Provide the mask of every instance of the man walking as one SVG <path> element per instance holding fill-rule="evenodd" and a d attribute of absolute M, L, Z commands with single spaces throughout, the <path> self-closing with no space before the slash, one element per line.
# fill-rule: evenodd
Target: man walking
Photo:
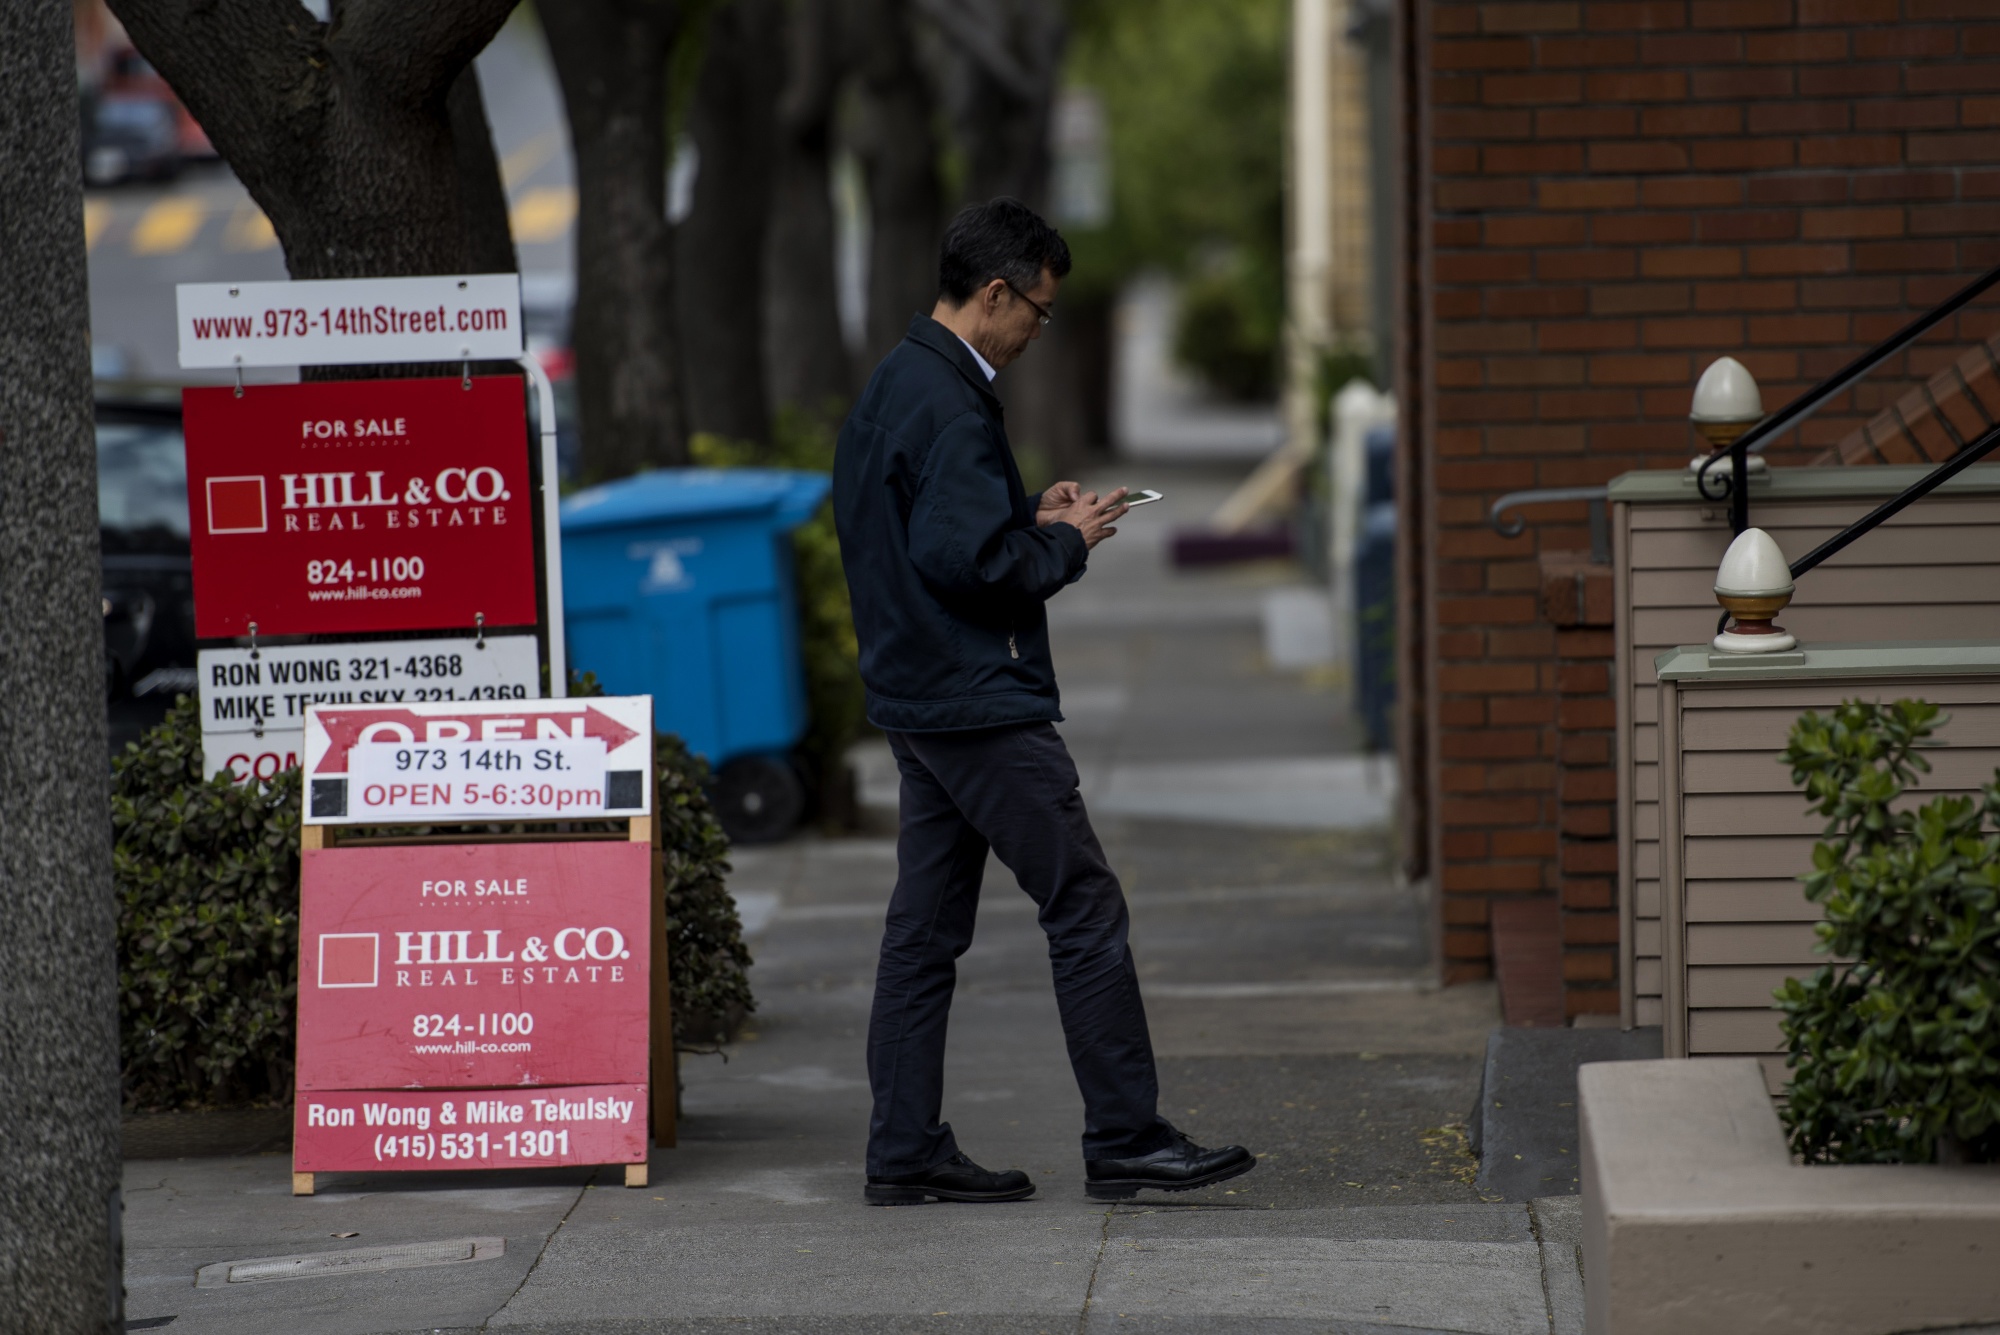
<path fill-rule="evenodd" d="M 1053 724 L 1061 718 L 1043 603 L 1084 573 L 1089 550 L 1116 532 L 1124 490 L 1100 498 L 1067 481 L 1027 496 L 1007 441 L 992 378 L 1021 355 L 1047 322 L 1071 258 L 1062 236 L 1024 205 L 1004 198 L 962 210 L 943 238 L 938 304 L 878 366 L 838 438 L 833 502 L 855 617 L 869 720 L 886 732 L 901 772 L 898 877 L 888 911 L 867 1047 L 873 1100 L 865 1199 L 879 1205 L 1020 1200 L 1035 1190 L 1023 1171 L 985 1171 L 960 1151 L 941 1113 L 946 1028 L 958 957 L 969 947 L 989 848 L 1035 901 L 1047 937 L 1070 1060 L 1084 1100 L 1086 1190 L 1093 1199 L 1128 1199 L 1143 1187 L 1182 1191 L 1239 1176 L 1256 1163 L 1244 1148 L 1202 1149 L 1158 1116 L 1156 1070 L 1131 952 L 1125 899 L 1086 816 L 1074 766 Z"/>

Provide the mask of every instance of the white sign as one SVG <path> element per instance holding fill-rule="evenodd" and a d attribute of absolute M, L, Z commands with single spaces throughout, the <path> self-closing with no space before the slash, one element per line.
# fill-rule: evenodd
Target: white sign
<path fill-rule="evenodd" d="M 308 706 L 305 733 L 305 821 L 310 824 L 377 824 L 447 820 L 531 820 L 644 814 L 652 810 L 652 701 L 650 696 L 534 700 Z"/>
<path fill-rule="evenodd" d="M 602 737 L 536 740 L 404 742 L 372 741 L 354 745 L 348 761 L 348 804 L 351 818 L 386 823 L 486 817 L 496 810 L 521 815 L 602 816 L 606 814 L 607 748 Z"/>
<path fill-rule="evenodd" d="M 180 366 L 184 369 L 516 359 L 524 348 L 518 274 L 486 275 L 182 284 L 176 287 Z"/>
<path fill-rule="evenodd" d="M 267 780 L 299 763 L 306 710 L 312 705 L 532 699 L 539 697 L 539 662 L 535 638 L 525 635 L 487 636 L 482 649 L 474 639 L 450 638 L 199 650 L 197 675 L 206 773 L 210 778 L 226 770 L 234 781 Z"/>

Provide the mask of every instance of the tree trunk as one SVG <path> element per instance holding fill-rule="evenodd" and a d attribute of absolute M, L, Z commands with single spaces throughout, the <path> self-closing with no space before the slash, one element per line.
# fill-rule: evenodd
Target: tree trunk
<path fill-rule="evenodd" d="M 502 25 L 517 0 L 464 0 L 448 5 L 406 5 L 397 0 L 344 0 L 326 24 L 315 23 L 304 9 L 248 0 L 110 0 L 139 52 L 160 71 L 270 220 L 294 279 L 317 279 L 513 271 L 505 200 L 471 62 Z M 333 375 L 435 374 L 441 367 L 340 367 Z"/>
<path fill-rule="evenodd" d="M 940 148 L 934 126 L 935 100 L 918 56 L 907 0 L 854 0 L 853 13 L 858 48 L 862 53 L 855 139 L 867 183 L 870 231 L 864 375 L 903 337 L 912 313 L 928 313 L 935 302 L 943 204 L 939 167 Z"/>
<path fill-rule="evenodd" d="M 50 1332 L 113 1332 L 123 1330 L 116 917 L 111 871 L 101 588 L 72 8 L 65 0 L 11 0 L 0 8 L 0 628 L 0 939 L 0 1086 L 11 1104 L 0 1151 L 0 1255 L 10 1321 Z"/>
<path fill-rule="evenodd" d="M 575 155 L 579 205 L 576 231 L 577 293 L 572 339 L 576 356 L 583 473 L 592 479 L 618 478 L 648 466 L 684 466 L 688 458 L 675 311 L 672 237 L 665 213 L 668 61 L 683 26 L 682 7 L 673 0 L 569 0 L 537 9 L 562 88 Z"/>
<path fill-rule="evenodd" d="M 784 14 L 782 0 L 730 0 L 711 16 L 689 119 L 698 165 L 690 215 L 675 229 L 678 306 L 691 429 L 761 444 L 769 439 L 770 426 L 763 360 L 764 249 L 771 204 L 776 102 L 780 92 Z"/>
<path fill-rule="evenodd" d="M 835 96 L 844 62 L 832 0 L 793 0 L 787 20 L 786 85 L 778 108 L 770 222 L 766 239 L 765 325 L 767 381 L 773 410 L 791 408 L 838 418 L 855 389 L 840 320 L 835 252 L 835 222 L 830 190 Z"/>

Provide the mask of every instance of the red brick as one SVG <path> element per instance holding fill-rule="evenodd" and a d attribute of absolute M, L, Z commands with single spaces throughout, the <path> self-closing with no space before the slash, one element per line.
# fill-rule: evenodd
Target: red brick
<path fill-rule="evenodd" d="M 1605 693 L 1611 689 L 1607 667 L 1600 663 L 1559 665 L 1557 676 L 1558 689 L 1566 694 L 1593 693 Z"/>
<path fill-rule="evenodd" d="M 1558 38 L 1542 38 L 1536 45 L 1536 60 L 1541 69 L 1582 68 L 1597 68 L 1632 64 L 1637 58 L 1638 44 L 1636 39 L 1628 37 L 1592 37 Z"/>
<path fill-rule="evenodd" d="M 1611 658 L 1615 652 L 1612 633 L 1608 630 L 1564 629 L 1558 633 L 1558 653 L 1567 658 L 1597 657 Z"/>
<path fill-rule="evenodd" d="M 1842 101 L 1822 102 L 1792 102 L 1788 101 L 1754 105 L 1747 110 L 1747 129 L 1754 134 L 1842 131 L 1849 128 L 1851 116 L 1850 104 Z"/>
<path fill-rule="evenodd" d="M 1598 249 L 1583 251 L 1543 253 L 1536 258 L 1537 277 L 1544 281 L 1604 281 L 1628 278 L 1636 274 L 1636 257 L 1630 250 Z"/>
<path fill-rule="evenodd" d="M 1534 824 L 1540 820 L 1540 807 L 1535 798 L 1516 796 L 1505 798 L 1479 798 L 1457 797 L 1449 798 L 1440 803 L 1440 817 L 1448 826 L 1461 827 L 1467 826 L 1504 827 Z"/>
<path fill-rule="evenodd" d="M 1805 308 L 1835 308 L 1850 310 L 1873 307 L 1901 306 L 1903 299 L 1900 278 L 1838 278 L 1805 280 L 1801 285 L 1799 305 Z"/>
<path fill-rule="evenodd" d="M 1452 699 L 1439 701 L 1438 720 L 1445 727 L 1473 727 L 1482 725 L 1485 721 L 1487 702 L 1477 699 Z M 1501 703 L 1501 698 L 1496 698 L 1495 703 Z"/>
<path fill-rule="evenodd" d="M 1432 7 L 1430 26 L 1433 35 L 1460 35 L 1478 32 L 1478 17 L 1476 9 L 1472 5 L 1461 3 L 1444 3 Z"/>
<path fill-rule="evenodd" d="M 1479 153 L 1477 147 L 1472 145 L 1441 145 L 1433 150 L 1432 164 L 1434 172 L 1440 175 L 1468 175 L 1478 171 Z"/>
<path fill-rule="evenodd" d="M 1526 69 L 1535 65 L 1532 44 L 1526 39 L 1486 39 L 1482 40 L 1443 40 L 1434 42 L 1432 48 L 1434 66 L 1439 69 L 1456 70 Z"/>
<path fill-rule="evenodd" d="M 1916 162 L 1988 164 L 2000 158 L 2000 132 L 1981 131 L 1961 134 L 1914 134 L 1909 137 L 1909 162 Z"/>
<path fill-rule="evenodd" d="M 1654 141 L 1612 141 L 1592 143 L 1588 150 L 1589 168 L 1594 172 L 1678 172 L 1686 170 L 1690 161 L 1687 149 L 1677 143 Z"/>
<path fill-rule="evenodd" d="M 1687 94 L 1687 74 L 1677 70 L 1657 71 L 1627 71 L 1605 72 L 1588 75 L 1585 80 L 1585 96 L 1592 104 L 1620 102 L 1665 102 L 1682 100 Z"/>
<path fill-rule="evenodd" d="M 1478 245 L 1480 238 L 1480 224 L 1477 218 L 1452 218 L 1434 220 L 1432 231 L 1433 243 L 1439 250 L 1468 248 Z"/>
<path fill-rule="evenodd" d="M 2000 88 L 2000 69 L 1991 62 L 1954 61 L 1911 65 L 1905 74 L 1905 87 L 1911 92 L 1985 91 Z"/>
<path fill-rule="evenodd" d="M 1538 401 L 1544 420 L 1586 422 L 1631 417 L 1636 403 L 1628 390 L 1590 390 L 1577 390 L 1542 393 Z"/>
<path fill-rule="evenodd" d="M 1732 64 L 1741 59 L 1743 40 L 1739 35 L 1727 33 L 1675 33 L 1670 35 L 1645 37 L 1641 42 L 1640 59 L 1647 64 L 1685 65 Z"/>
<path fill-rule="evenodd" d="M 1576 3 L 1495 3 L 1480 6 L 1481 29 L 1486 32 L 1547 32 L 1576 30 L 1580 25 L 1580 5 Z"/>
<path fill-rule="evenodd" d="M 1609 728 L 1615 726 L 1615 703 L 1608 698 L 1563 699 L 1558 705 L 1558 727 L 1565 729 L 1588 728 Z M 1572 774 L 1566 782 L 1565 796 L 1586 796 L 1586 791 L 1572 792 L 1568 786 L 1570 782 L 1582 779 L 1582 774 Z M 1600 797 L 1608 796 L 1596 788 L 1586 790 L 1597 793 Z"/>
<path fill-rule="evenodd" d="M 1752 178 L 1748 183 L 1748 202 L 1753 205 L 1814 205 L 1846 201 L 1852 178 L 1848 175 L 1817 174 Z"/>
<path fill-rule="evenodd" d="M 1581 287 L 1496 288 L 1486 295 L 1485 313 L 1494 318 L 1525 317 L 1554 317 L 1582 315 L 1587 307 L 1587 292 Z"/>
<path fill-rule="evenodd" d="M 1510 763 L 1496 763 L 1488 767 L 1489 792 L 1532 792 L 1540 794 L 1549 792 L 1554 785 L 1556 777 L 1554 764 L 1544 761 L 1532 762 L 1517 761 Z"/>
<path fill-rule="evenodd" d="M 1558 351 L 1632 348 L 1637 346 L 1637 326 L 1635 321 L 1615 320 L 1593 320 L 1589 321 L 1544 323 L 1538 331 L 1540 347 L 1546 351 Z"/>
<path fill-rule="evenodd" d="M 1989 236 L 2000 232 L 2000 204 L 1967 204 L 1936 205 L 1911 210 L 1911 231 L 1923 235 L 1969 234 Z"/>
<path fill-rule="evenodd" d="M 1430 91 L 1433 106 L 1441 107 L 1475 105 L 1482 101 L 1479 76 L 1471 74 L 1438 74 L 1432 79 Z"/>
<path fill-rule="evenodd" d="M 1896 23 L 1901 16 L 1899 0 L 1798 0 L 1797 22 L 1802 25 L 1827 25 L 1857 23 Z"/>
<path fill-rule="evenodd" d="M 1593 945 L 1617 944 L 1620 921 L 1616 915 L 1604 914 L 1571 914 L 1563 916 L 1563 940 L 1570 944 Z"/>
<path fill-rule="evenodd" d="M 1484 654 L 1484 635 L 1476 631 L 1439 632 L 1434 641 L 1440 660 L 1462 660 L 1482 658 Z"/>
<path fill-rule="evenodd" d="M 1752 247 L 1746 253 L 1748 272 L 1752 274 L 1818 273 L 1841 272 L 1848 268 L 1849 246 L 1837 243 L 1823 243 Z"/>
<path fill-rule="evenodd" d="M 1742 271 L 1742 254 L 1732 247 L 1709 247 L 1661 248 L 1643 252 L 1641 258 L 1642 271 L 1645 276 L 1655 278 L 1710 278 L 1735 276 Z"/>
<path fill-rule="evenodd" d="M 1951 198 L 1959 189 L 1959 180 L 1956 174 L 1946 171 L 1897 171 L 1898 172 L 1860 174 L 1853 177 L 1853 197 L 1858 200 L 1938 200 Z"/>
<path fill-rule="evenodd" d="M 1546 209 L 1579 209 L 1598 210 L 1633 207 L 1637 197 L 1636 183 L 1628 179 L 1583 179 L 1538 182 L 1537 195 L 1539 206 Z"/>
<path fill-rule="evenodd" d="M 1957 247 L 1951 241 L 1879 241 L 1854 244 L 1853 268 L 1856 272 L 1869 273 L 1921 270 L 1949 270 L 1958 267 Z"/>
<path fill-rule="evenodd" d="M 1691 290 L 1688 285 L 1676 283 L 1603 285 L 1592 292 L 1593 313 L 1607 315 L 1644 313 L 1649 314 L 1670 313 L 1686 311 L 1691 303 Z"/>
<path fill-rule="evenodd" d="M 1863 65 L 1845 64 L 1802 68 L 1796 70 L 1793 80 L 1799 93 L 1805 96 L 1887 96 L 1902 92 L 1899 69 L 1893 65 Z M 1768 67 L 1774 74 L 1781 67 Z"/>
<path fill-rule="evenodd" d="M 1447 959 L 1441 972 L 1442 982 L 1446 987 L 1489 980 L 1493 974 L 1487 960 L 1483 935 L 1470 959 L 1451 958 L 1456 953 L 1468 949 L 1466 942 L 1447 939 L 1444 946 Z"/>
<path fill-rule="evenodd" d="M 1691 23 L 1698 28 L 1721 28 L 1734 29 L 1787 26 L 1794 20 L 1791 0 L 1694 0 L 1691 9 Z"/>
<path fill-rule="evenodd" d="M 1793 210 L 1767 210 L 1700 214 L 1699 224 L 1701 240 L 1710 243 L 1787 240 L 1798 234 L 1798 213 Z"/>
<path fill-rule="evenodd" d="M 1697 284 L 1695 290 L 1695 309 L 1706 312 L 1768 310 L 1787 310 L 1795 308 L 1799 302 L 1797 284 L 1786 281 L 1767 281 L 1763 282 L 1721 282 Z"/>
<path fill-rule="evenodd" d="M 1537 756 L 1540 752 L 1540 732 L 1533 730 L 1509 730 L 1488 729 L 1475 732 L 1465 731 L 1446 733 L 1440 737 L 1440 755 L 1449 760 L 1518 758 Z"/>
<path fill-rule="evenodd" d="M 1640 115 L 1640 131 L 1648 135 L 1723 135 L 1741 133 L 1744 121 L 1744 109 L 1733 105 L 1689 104 L 1647 107 Z"/>
<path fill-rule="evenodd" d="M 1796 347 L 1804 344 L 1843 344 L 1851 337 L 1849 316 L 1842 313 L 1820 315 L 1810 314 L 1752 317 L 1749 323 L 1749 341 L 1753 343 Z"/>
<path fill-rule="evenodd" d="M 1655 208 L 1689 208 L 1729 206 L 1743 202 L 1744 181 L 1737 177 L 1707 177 L 1691 176 L 1671 179 L 1650 179 L 1642 182 L 1642 204 Z"/>
<path fill-rule="evenodd" d="M 1593 383 L 1633 385 L 1648 384 L 1690 384 L 1688 359 L 1679 355 L 1600 355 L 1592 358 L 1591 376 Z"/>
<path fill-rule="evenodd" d="M 1799 146 L 1791 139 L 1777 138 L 1765 139 L 1731 138 L 1697 141 L 1693 146 L 1693 165 L 1701 171 L 1747 171 L 1790 166 L 1794 162 Z"/>
<path fill-rule="evenodd" d="M 1480 794 L 1486 791 L 1486 772 L 1482 765 L 1458 765 L 1444 764 L 1438 772 L 1439 791 L 1446 793 L 1467 793 Z"/>
<path fill-rule="evenodd" d="M 1516 461 L 1484 461 L 1475 463 L 1440 464 L 1435 468 L 1434 475 L 1438 486 L 1442 491 L 1479 492 L 1501 492 L 1530 487 L 1536 483 L 1533 465 Z"/>
<path fill-rule="evenodd" d="M 1615 978 L 1616 956 L 1608 951 L 1576 952 L 1565 951 L 1562 963 L 1564 981 L 1603 981 Z M 1565 989 L 1565 1011 L 1570 1017 L 1583 1013 L 1615 1013 L 1619 1008 L 1616 994 L 1607 990 L 1599 993 L 1578 993 Z"/>
<path fill-rule="evenodd" d="M 1488 701 L 1487 708 L 1495 724 L 1525 724 L 1546 725 L 1553 722 L 1555 714 L 1555 700 L 1542 696 L 1496 696 Z"/>
<path fill-rule="evenodd" d="M 1878 238 L 1901 236 L 1904 230 L 1904 210 L 1893 207 L 1826 209 L 1807 210 L 1802 216 L 1802 236 L 1809 240 L 1844 238 Z"/>
<path fill-rule="evenodd" d="M 1438 349 L 1444 352 L 1500 352 L 1533 350 L 1535 326 L 1526 322 L 1487 322 L 1478 324 L 1456 325 L 1438 330 L 1436 341 Z"/>
<path fill-rule="evenodd" d="M 1653 31 L 1677 29 L 1685 26 L 1687 19 L 1687 6 L 1684 0 L 1636 0 L 1626 3 L 1608 3 L 1603 0 L 1594 0 L 1587 10 L 1587 26 L 1593 31 Z"/>
<path fill-rule="evenodd" d="M 1541 626 L 1494 629 L 1487 633 L 1491 656 L 1498 658 L 1523 658 L 1548 659 L 1554 652 L 1554 636 L 1552 628 Z M 1503 703 L 1512 697 L 1495 697 L 1496 703 Z M 1495 710 L 1495 723 L 1503 721 Z"/>
<path fill-rule="evenodd" d="M 1958 34 L 1955 29 L 1946 27 L 1922 27 L 1905 24 L 1855 32 L 1852 36 L 1854 57 L 1861 60 L 1934 57 L 1951 57 L 1958 52 Z"/>
<path fill-rule="evenodd" d="M 1590 878 L 1564 879 L 1561 886 L 1561 902 L 1566 909 L 1585 910 L 1601 910 L 1615 907 L 1615 893 L 1612 883 L 1608 880 Z"/>
<path fill-rule="evenodd" d="M 1438 109 L 1433 115 L 1434 128 L 1439 140 L 1517 138 L 1526 139 L 1534 133 L 1533 113 L 1526 111 L 1511 111 L 1492 108 L 1462 109 Z"/>
<path fill-rule="evenodd" d="M 1615 824 L 1612 805 L 1608 804 L 1589 804 L 1572 803 L 1561 806 L 1559 826 L 1562 835 L 1572 838 L 1608 838 L 1615 832 Z"/>
<path fill-rule="evenodd" d="M 1558 760 L 1565 765 L 1592 766 L 1610 764 L 1613 757 L 1612 736 L 1602 732 L 1563 733 L 1558 742 Z"/>
<path fill-rule="evenodd" d="M 1618 847 L 1616 840 L 1598 842 L 1573 842 L 1564 845 L 1559 861 L 1560 868 L 1566 874 L 1577 875 L 1594 873 L 1615 875 L 1618 865 Z"/>
<path fill-rule="evenodd" d="M 1821 31 L 1795 30 L 1790 32 L 1750 34 L 1745 41 L 1745 58 L 1752 63 L 1797 65 L 1809 62 L 1819 63 L 1846 59 L 1848 55 L 1848 34 L 1843 31 Z"/>
<path fill-rule="evenodd" d="M 1854 127 L 1861 130 L 1880 129 L 1886 130 L 1939 129 L 1950 128 L 1961 124 L 1959 103 L 1953 98 L 1914 100 L 1866 100 L 1855 103 Z M 1965 99 L 1966 115 L 1962 123 L 1968 126 L 1997 122 L 1975 120 L 1970 112 L 1975 99 Z"/>
<path fill-rule="evenodd" d="M 1558 854 L 1559 836 L 1556 831 L 1507 831 L 1497 832 L 1491 836 L 1492 856 L 1499 858 L 1553 858 Z"/>
<path fill-rule="evenodd" d="M 1536 138 L 1544 140 L 1610 138 L 1630 137 L 1637 132 L 1638 112 L 1633 108 L 1602 107 L 1574 108 L 1554 107 L 1534 112 Z"/>
<path fill-rule="evenodd" d="M 1489 838 L 1485 833 L 1473 831 L 1447 831 L 1442 836 L 1443 856 L 1451 860 L 1469 860 L 1488 856 Z M 1445 902 L 1442 915 L 1445 922 L 1455 924 L 1470 922 L 1484 923 L 1485 919 L 1484 906 L 1475 901 L 1454 898 Z"/>
<path fill-rule="evenodd" d="M 1530 144 L 1489 144 L 1482 150 L 1483 170 L 1490 175 L 1575 173 L 1582 169 L 1584 161 L 1583 146 L 1579 143 L 1534 143 Z"/>
<path fill-rule="evenodd" d="M 1618 993 L 1610 989 L 1584 990 L 1570 988 L 1565 991 L 1566 1012 L 1573 1018 L 1586 1014 L 1618 1014 L 1620 1007 Z M 1589 957 L 1592 969 L 1601 971 L 1594 974 L 1595 978 L 1606 980 L 1615 978 L 1615 959 L 1607 952 Z M 1569 957 L 1565 956 L 1566 980 L 1569 967 Z"/>
<path fill-rule="evenodd" d="M 1572 246 L 1585 243 L 1588 233 L 1588 220 L 1579 216 L 1553 216 L 1530 215 L 1491 217 L 1485 221 L 1484 232 L 1486 245 L 1501 247 L 1544 246 Z M 1520 277 L 1526 277 L 1526 261 L 1523 257 Z"/>
<path fill-rule="evenodd" d="M 1656 213 L 1637 213 L 1633 214 L 1602 214 L 1591 220 L 1592 239 L 1609 244 L 1660 244 L 1690 240 L 1692 231 L 1692 219 L 1684 214 Z"/>
<path fill-rule="evenodd" d="M 1539 890 L 1543 886 L 1544 872 L 1539 863 L 1521 864 L 1471 863 L 1446 866 L 1442 871 L 1440 882 L 1446 893 L 1491 892 L 1515 892 Z"/>
<path fill-rule="evenodd" d="M 1486 365 L 1487 383 L 1493 386 L 1563 386 L 1581 384 L 1584 378 L 1584 363 L 1581 357 L 1537 357 L 1527 358 L 1491 359 Z"/>
<path fill-rule="evenodd" d="M 1538 688 L 1534 664 L 1490 663 L 1471 667 L 1443 667 L 1438 673 L 1439 689 L 1452 694 L 1504 694 L 1530 692 Z M 1527 598 L 1442 599 L 1438 612 L 1440 622 L 1451 623 L 1446 614 L 1453 611 L 1460 613 L 1456 620 L 1468 623 L 1487 624 L 1502 620 L 1530 621 L 1534 614 L 1534 600 Z M 1476 607 L 1495 603 L 1518 603 L 1520 615 L 1509 618 L 1480 614 Z"/>
<path fill-rule="evenodd" d="M 1740 99 L 1767 99 L 1789 97 L 1796 89 L 1792 71 L 1783 67 L 1759 68 L 1728 68 L 1695 69 L 1690 75 L 1690 96 L 1697 101 L 1724 101 Z"/>
<path fill-rule="evenodd" d="M 1485 283 L 1523 281 L 1532 275 L 1532 258 L 1526 255 L 1498 253 L 1487 251 L 1442 253 L 1434 258 L 1434 270 L 1439 283 Z"/>
<path fill-rule="evenodd" d="M 1642 343 L 1649 348 L 1669 348 L 1714 349 L 1731 347 L 1742 341 L 1743 321 L 1731 316 L 1701 316 L 1679 319 L 1648 319 L 1642 327 Z"/>
<path fill-rule="evenodd" d="M 1442 422 L 1486 422 L 1506 420 L 1531 420 L 1535 414 L 1532 396 L 1524 391 L 1457 391 L 1440 398 L 1438 420 Z"/>
<path fill-rule="evenodd" d="M 1434 187 L 1436 206 L 1444 212 L 1526 208 L 1532 206 L 1534 196 L 1533 183 L 1524 179 L 1494 179 L 1490 180 L 1440 180 Z"/>
<path fill-rule="evenodd" d="M 1526 106 L 1572 103 L 1580 101 L 1582 96 L 1582 82 L 1580 76 L 1569 74 L 1534 74 L 1530 75 L 1488 75 L 1481 80 L 1480 97 L 1487 104 L 1499 106 L 1515 105 Z"/>
<path fill-rule="evenodd" d="M 1798 145 L 1800 166 L 1849 166 L 1853 167 L 1899 165 L 1905 160 L 1902 142 L 1896 136 L 1874 135 L 1854 135 L 1850 136 L 1820 136 L 1803 138 Z"/>
<path fill-rule="evenodd" d="M 1482 293 L 1475 289 L 1439 289 L 1434 300 L 1434 310 L 1436 318 L 1441 321 L 1467 321 L 1476 320 L 1484 310 Z M 1494 289 L 1498 291 L 1506 291 L 1510 289 Z"/>

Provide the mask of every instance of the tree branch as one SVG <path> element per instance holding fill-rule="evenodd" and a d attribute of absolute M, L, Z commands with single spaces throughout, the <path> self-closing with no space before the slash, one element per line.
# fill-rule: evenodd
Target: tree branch
<path fill-rule="evenodd" d="M 517 0 L 345 0 L 327 38 L 330 49 L 339 57 L 366 68 L 370 84 L 386 96 L 413 105 L 442 100 L 459 74 L 503 27 Z"/>

